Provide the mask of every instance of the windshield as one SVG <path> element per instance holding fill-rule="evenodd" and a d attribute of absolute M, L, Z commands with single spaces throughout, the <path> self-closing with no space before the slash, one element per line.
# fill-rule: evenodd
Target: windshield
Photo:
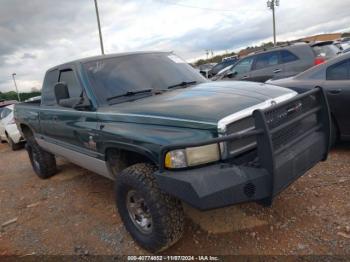
<path fill-rule="evenodd" d="M 180 84 L 186 82 L 193 82 L 200 83 L 208 81 L 204 78 L 189 65 L 180 58 L 171 53 L 150 53 L 148 54 L 134 54 L 102 59 L 84 63 L 84 67 L 91 85 L 99 99 L 106 104 L 109 98 L 121 96 L 127 94 L 138 93 L 141 91 L 150 89 L 156 91 L 169 90 L 168 87 Z"/>

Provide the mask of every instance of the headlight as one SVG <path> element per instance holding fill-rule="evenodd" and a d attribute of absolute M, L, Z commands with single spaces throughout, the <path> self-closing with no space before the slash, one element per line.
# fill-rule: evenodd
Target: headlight
<path fill-rule="evenodd" d="M 182 168 L 194 166 L 208 163 L 218 161 L 220 158 L 219 148 L 218 144 L 212 144 L 198 147 L 191 147 L 189 148 L 170 151 L 166 154 L 165 161 L 165 168 Z"/>

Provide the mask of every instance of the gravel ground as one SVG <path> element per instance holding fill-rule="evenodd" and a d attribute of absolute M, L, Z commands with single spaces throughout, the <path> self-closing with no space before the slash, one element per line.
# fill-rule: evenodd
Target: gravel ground
<path fill-rule="evenodd" d="M 187 223 L 184 237 L 174 246 L 163 253 L 165 255 L 198 255 L 255 254 L 276 255 L 284 254 L 293 255 L 315 254 L 320 255 L 350 255 L 350 144 L 342 144 L 332 151 L 327 161 L 318 165 L 297 181 L 275 199 L 271 208 L 265 208 L 253 203 L 245 204 L 213 211 L 201 212 L 186 206 Z M 113 196 L 113 182 L 74 165 L 62 159 L 58 161 L 60 170 L 59 174 L 47 180 L 40 180 L 33 172 L 25 150 L 11 151 L 6 144 L 0 144 L 0 255 L 21 255 L 34 254 L 67 255 L 123 255 L 127 254 L 144 255 L 148 253 L 136 245 L 126 231 L 116 211 Z"/>

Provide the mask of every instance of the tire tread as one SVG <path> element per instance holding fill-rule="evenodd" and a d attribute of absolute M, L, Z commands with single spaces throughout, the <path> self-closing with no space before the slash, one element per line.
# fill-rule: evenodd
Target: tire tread
<path fill-rule="evenodd" d="M 143 247 L 153 252 L 159 252 L 168 248 L 179 240 L 182 236 L 184 229 L 184 214 L 181 202 L 177 199 L 161 191 L 153 174 L 156 170 L 156 166 L 146 163 L 140 163 L 131 166 L 122 171 L 116 178 L 116 185 L 117 189 L 124 184 L 131 185 L 137 184 L 145 188 L 149 194 L 147 198 L 150 209 L 153 210 L 152 214 L 153 220 L 158 222 L 158 227 L 159 231 L 155 232 L 156 236 L 153 242 L 148 244 L 142 243 L 138 243 Z M 125 225 L 126 222 L 123 214 L 120 214 Z"/>

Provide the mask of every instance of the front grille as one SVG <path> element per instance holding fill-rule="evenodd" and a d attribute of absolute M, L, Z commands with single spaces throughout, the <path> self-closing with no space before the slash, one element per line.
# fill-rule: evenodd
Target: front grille
<path fill-rule="evenodd" d="M 256 138 L 254 137 L 249 137 L 247 138 L 230 141 L 227 142 L 227 152 L 230 157 L 238 155 L 242 153 L 255 147 L 256 145 Z M 250 116 L 242 119 L 230 124 L 226 127 L 226 134 L 228 135 L 248 130 L 254 128 L 254 120 L 252 116 Z"/>
<path fill-rule="evenodd" d="M 320 106 L 320 92 L 300 98 L 289 103 L 283 104 L 279 104 L 268 109 L 264 110 L 266 122 L 269 130 L 272 130 L 292 120 L 305 113 L 315 109 Z M 291 124 L 277 131 L 272 133 L 272 143 L 274 151 L 278 150 L 317 125 L 318 121 L 316 112 L 311 114 L 301 120 Z M 256 136 L 252 136 L 246 138 L 229 141 L 227 141 L 225 145 L 226 151 L 226 155 L 228 158 L 237 156 L 255 148 L 256 146 Z M 226 130 L 227 135 L 251 130 L 255 128 L 254 118 L 250 116 L 227 125 Z"/>
<path fill-rule="evenodd" d="M 303 114 L 318 106 L 319 104 L 319 98 L 316 96 L 320 94 L 318 92 L 317 94 L 305 97 L 287 104 L 283 106 L 279 106 L 266 111 L 265 116 L 268 127 L 270 130 L 282 125 Z M 316 113 L 310 115 L 302 120 L 292 124 L 272 134 L 272 142 L 274 150 L 277 150 L 304 133 L 317 125 L 317 117 Z"/>

